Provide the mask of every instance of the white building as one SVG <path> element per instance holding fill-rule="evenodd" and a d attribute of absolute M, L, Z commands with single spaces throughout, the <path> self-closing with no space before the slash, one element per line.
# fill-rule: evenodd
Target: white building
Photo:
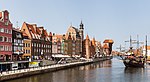
<path fill-rule="evenodd" d="M 147 59 L 150 60 L 150 46 L 147 46 Z M 143 56 L 146 56 L 146 46 L 143 46 L 142 49 L 143 53 L 142 51 Z"/>

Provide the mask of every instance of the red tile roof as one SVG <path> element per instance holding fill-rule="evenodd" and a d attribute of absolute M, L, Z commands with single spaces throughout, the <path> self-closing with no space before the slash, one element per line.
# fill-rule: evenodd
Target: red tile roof
<path fill-rule="evenodd" d="M 102 43 L 113 43 L 115 42 L 111 39 L 107 39 Z"/>
<path fill-rule="evenodd" d="M 25 23 L 27 27 L 28 28 L 30 33 L 32 34 L 32 39 L 33 37 L 37 38 L 38 37 L 39 38 L 42 33 L 43 32 L 44 32 L 44 36 L 47 37 L 48 37 L 48 33 L 47 32 L 44 28 L 45 27 L 37 27 L 37 25 L 35 24 L 29 24 Z"/>
<path fill-rule="evenodd" d="M 104 44 L 103 47 L 104 48 L 108 49 L 110 47 L 106 44 Z"/>
<path fill-rule="evenodd" d="M 44 35 L 47 36 L 48 36 L 48 34 L 46 30 L 44 30 Z"/>

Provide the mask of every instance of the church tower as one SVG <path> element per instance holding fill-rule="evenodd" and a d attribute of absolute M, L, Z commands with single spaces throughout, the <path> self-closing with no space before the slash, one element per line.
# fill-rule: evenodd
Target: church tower
<path fill-rule="evenodd" d="M 84 26 L 81 20 L 79 31 L 80 36 L 82 41 L 84 40 Z"/>
<path fill-rule="evenodd" d="M 79 31 L 79 34 L 81 38 L 81 39 L 80 43 L 81 41 L 80 45 L 81 43 L 80 49 L 81 47 L 80 52 L 80 56 L 83 56 L 83 46 L 84 34 L 84 26 L 81 20 Z"/>

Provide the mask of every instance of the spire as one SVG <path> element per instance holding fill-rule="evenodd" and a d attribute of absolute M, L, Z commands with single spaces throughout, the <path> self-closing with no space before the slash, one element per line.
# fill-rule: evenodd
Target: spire
<path fill-rule="evenodd" d="M 94 42 L 96 42 L 94 37 L 92 40 L 92 44 L 95 48 L 96 47 L 96 43 Z"/>
<path fill-rule="evenodd" d="M 81 19 L 80 28 L 81 29 L 85 29 L 83 27 L 85 26 L 83 24 Z"/>
<path fill-rule="evenodd" d="M 87 34 L 86 39 L 87 40 L 89 40 L 89 36 Z"/>
<path fill-rule="evenodd" d="M 51 31 L 49 34 L 49 37 L 53 36 L 52 35 Z"/>
<path fill-rule="evenodd" d="M 93 37 L 92 41 L 95 41 L 95 37 Z"/>

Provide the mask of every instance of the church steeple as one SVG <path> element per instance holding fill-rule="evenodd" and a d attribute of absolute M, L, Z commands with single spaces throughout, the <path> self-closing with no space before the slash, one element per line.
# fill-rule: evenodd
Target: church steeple
<path fill-rule="evenodd" d="M 83 30 L 84 29 L 84 25 L 83 24 L 81 19 L 80 28 L 81 29 Z"/>
<path fill-rule="evenodd" d="M 83 45 L 84 37 L 84 27 L 83 29 L 84 26 L 82 22 L 82 19 L 81 21 L 79 30 L 79 34 L 81 38 L 81 48 L 80 53 L 81 51 L 81 57 L 83 54 L 82 53 L 83 49 Z"/>
<path fill-rule="evenodd" d="M 84 26 L 82 22 L 82 19 L 81 21 L 79 31 L 80 36 L 82 41 L 84 40 Z"/>

